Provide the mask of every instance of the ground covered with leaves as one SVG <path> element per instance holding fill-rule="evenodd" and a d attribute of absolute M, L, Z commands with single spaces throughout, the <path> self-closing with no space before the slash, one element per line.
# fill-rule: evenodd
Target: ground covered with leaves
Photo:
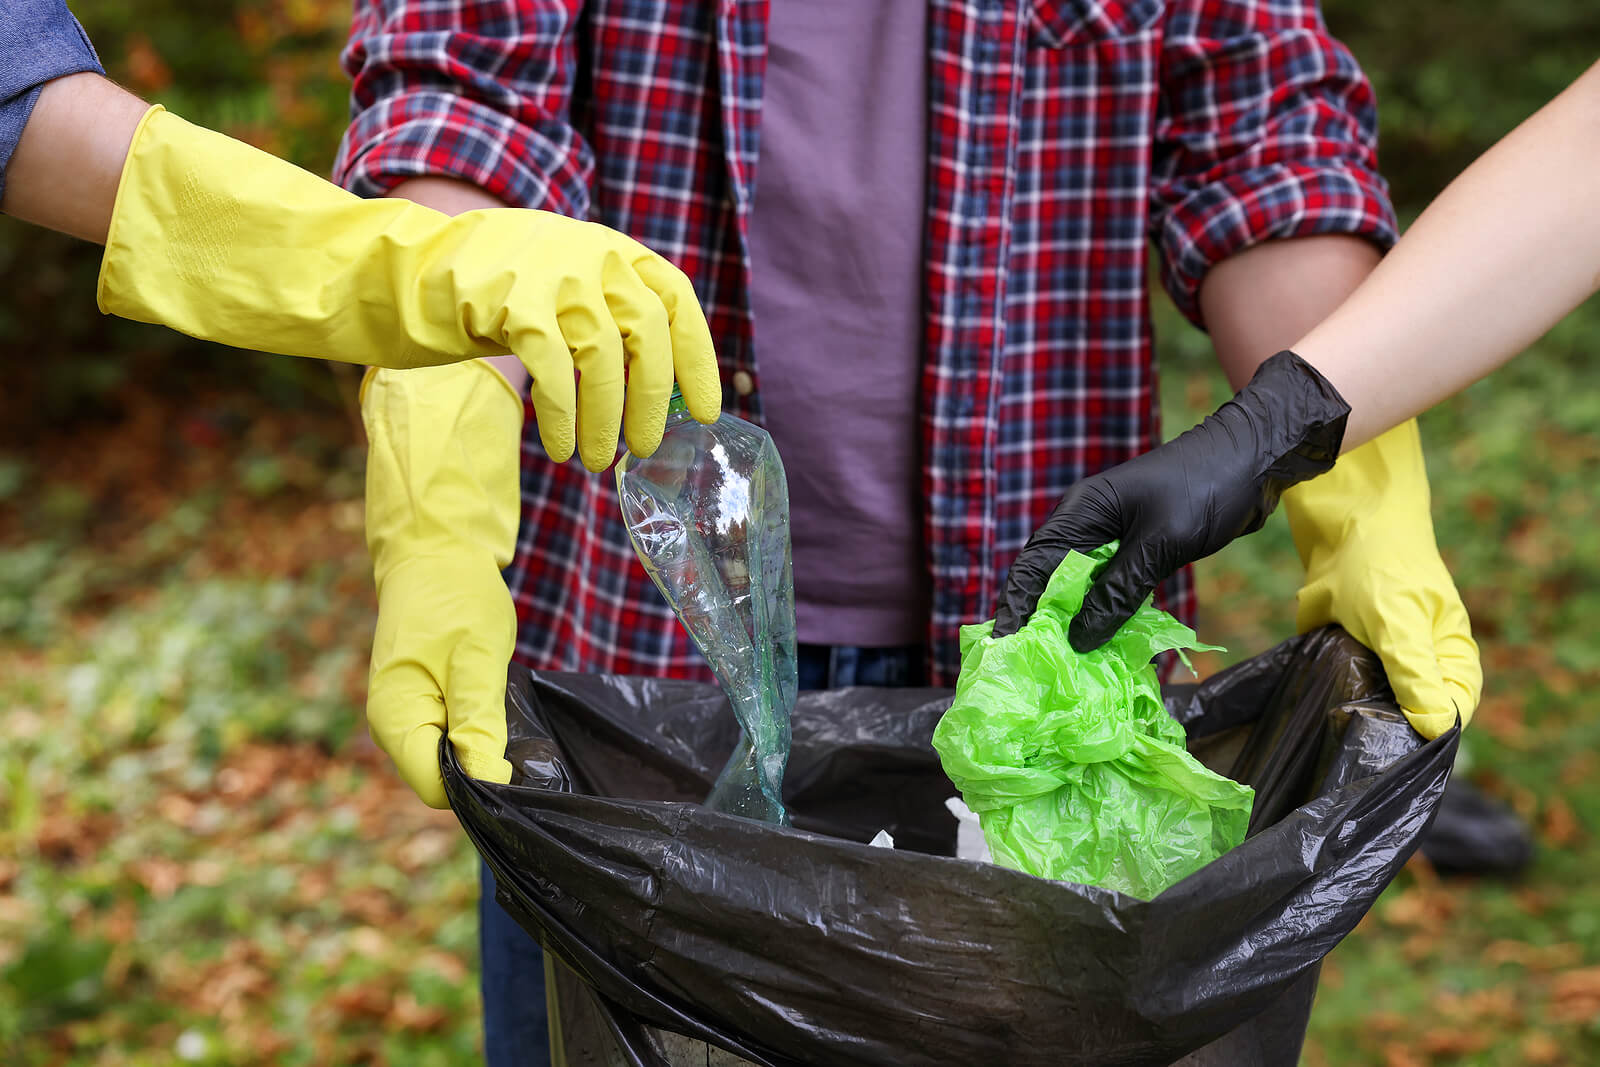
<path fill-rule="evenodd" d="M 360 434 L 340 409 L 288 416 L 247 395 L 214 394 L 175 404 L 169 397 L 126 392 L 118 412 L 0 457 L 0 717 L 6 737 L 0 764 L 0 1063 L 470 1063 L 477 1049 L 475 865 L 453 817 L 421 806 L 366 738 L 361 711 L 374 602 L 361 534 Z"/>

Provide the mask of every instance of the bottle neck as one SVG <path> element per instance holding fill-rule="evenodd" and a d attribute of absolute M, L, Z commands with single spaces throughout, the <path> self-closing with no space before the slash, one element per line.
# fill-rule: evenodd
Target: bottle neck
<path fill-rule="evenodd" d="M 690 413 L 686 402 L 679 388 L 675 384 L 671 394 L 664 422 L 664 428 L 669 430 L 694 421 L 693 417 Z"/>

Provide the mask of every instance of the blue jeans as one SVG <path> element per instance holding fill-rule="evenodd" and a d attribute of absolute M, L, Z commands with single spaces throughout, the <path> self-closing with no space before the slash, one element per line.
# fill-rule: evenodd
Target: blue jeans
<path fill-rule="evenodd" d="M 544 958 L 539 944 L 495 901 L 495 880 L 487 865 L 480 862 L 480 956 L 485 1055 L 487 1067 L 549 1067 L 552 1063 L 546 1001 Z"/>
<path fill-rule="evenodd" d="M 548 1067 L 551 1063 L 543 954 L 536 940 L 518 925 L 494 899 L 494 879 L 486 865 L 481 865 L 480 924 L 481 985 L 487 1067 Z M 850 646 L 799 645 L 798 674 L 800 690 L 827 689 L 854 686 L 905 687 L 927 685 L 926 650 L 921 646 L 866 648 Z"/>
<path fill-rule="evenodd" d="M 799 689 L 803 691 L 861 686 L 898 688 L 928 685 L 926 646 L 871 647 L 812 645 L 801 644 L 798 648 Z"/>

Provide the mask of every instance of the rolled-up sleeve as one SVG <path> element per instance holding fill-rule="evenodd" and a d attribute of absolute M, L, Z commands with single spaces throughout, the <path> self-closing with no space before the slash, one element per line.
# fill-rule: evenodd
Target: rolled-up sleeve
<path fill-rule="evenodd" d="M 4 174 L 45 83 L 68 74 L 104 71 L 85 32 L 62 0 L 9 0 L 0 4 L 0 196 L 4 196 Z"/>
<path fill-rule="evenodd" d="M 352 81 L 352 118 L 335 163 L 334 180 L 362 196 L 380 196 L 410 177 L 441 176 L 467 181 L 513 206 L 538 207 L 580 217 L 587 213 L 592 153 L 570 122 L 571 91 L 577 60 L 575 35 L 583 0 L 356 0 L 350 39 L 340 58 Z"/>
<path fill-rule="evenodd" d="M 1210 268 L 1227 257 L 1265 240 L 1320 234 L 1355 234 L 1385 249 L 1396 239 L 1396 224 L 1386 185 L 1376 169 L 1377 117 L 1372 87 L 1349 51 L 1329 34 L 1314 0 L 1185 0 L 1171 7 L 1162 58 L 1161 97 L 1153 162 L 1152 234 L 1161 254 L 1164 284 L 1183 313 L 1202 326 L 1197 291 Z"/>

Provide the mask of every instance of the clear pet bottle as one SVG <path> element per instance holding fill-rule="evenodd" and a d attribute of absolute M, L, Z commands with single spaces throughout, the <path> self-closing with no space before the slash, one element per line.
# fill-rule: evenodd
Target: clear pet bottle
<path fill-rule="evenodd" d="M 620 506 L 637 555 L 714 671 L 742 727 L 742 737 L 705 803 L 716 810 L 781 824 L 788 822 L 780 787 L 790 747 L 790 715 L 797 692 L 796 643 L 787 487 L 782 464 L 770 436 L 763 429 L 727 413 L 708 426 L 689 415 L 681 394 L 674 390 L 660 447 L 647 459 L 625 453 L 615 466 Z"/>

